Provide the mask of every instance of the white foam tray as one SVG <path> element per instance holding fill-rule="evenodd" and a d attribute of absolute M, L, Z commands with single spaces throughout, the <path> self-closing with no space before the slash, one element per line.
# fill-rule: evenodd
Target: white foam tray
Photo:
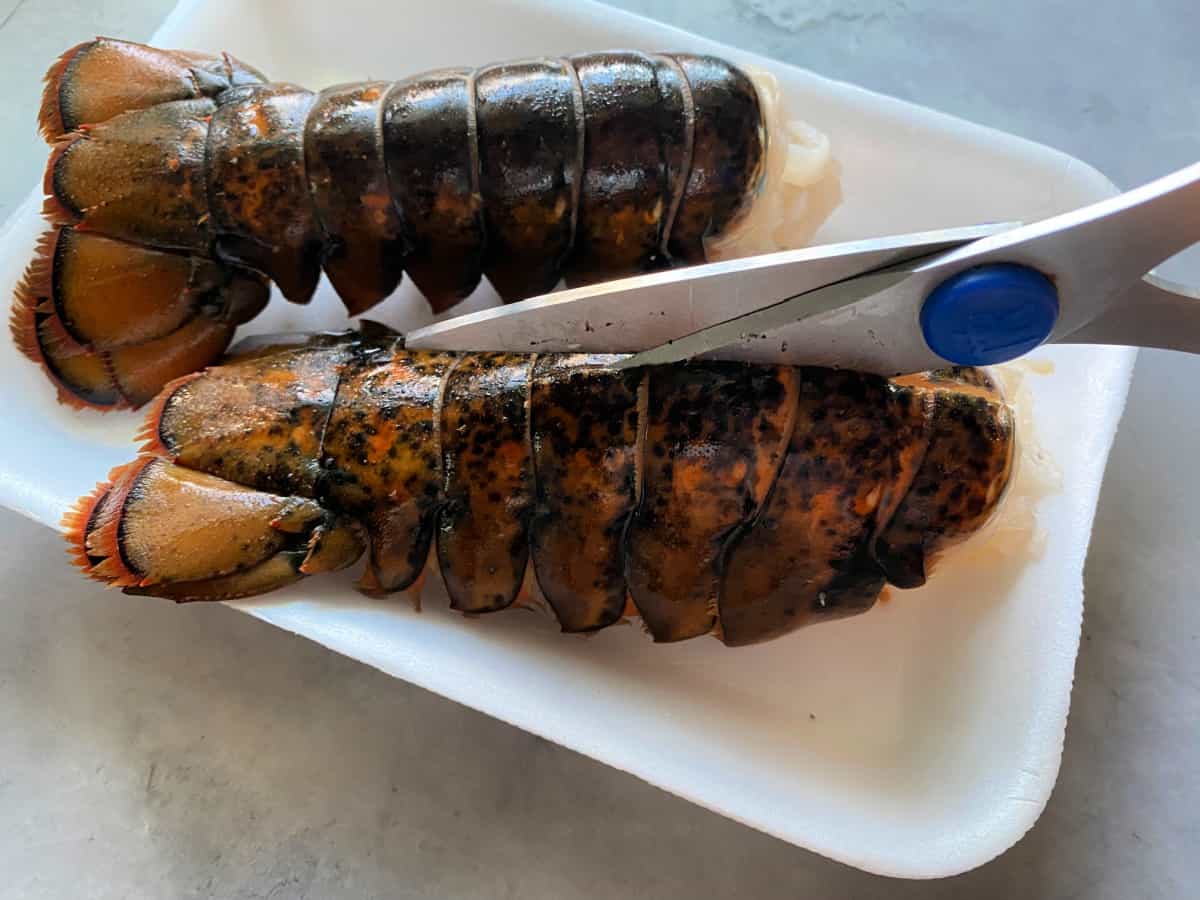
<path fill-rule="evenodd" d="M 1125 399 L 1134 353 L 1122 349 L 1056 348 L 1038 355 L 1053 362 L 1053 373 L 1030 379 L 1037 437 L 1062 473 L 1061 489 L 1039 503 L 1038 520 L 1050 532 L 1043 554 L 1007 566 L 948 572 L 921 591 L 898 594 L 865 616 L 809 630 L 761 647 L 731 651 L 710 640 L 655 647 L 634 628 L 616 628 L 588 640 L 560 636 L 550 624 L 516 612 L 470 622 L 445 612 L 435 592 L 420 615 L 401 604 L 370 603 L 349 590 L 349 578 L 314 579 L 261 604 L 242 604 L 245 611 L 392 674 L 552 740 L 770 834 L 868 871 L 909 877 L 945 876 L 977 866 L 1012 846 L 1038 818 L 1057 776 L 1081 621 L 1082 569 L 1104 464 Z M 437 66 L 619 47 L 713 51 L 770 68 L 779 75 L 790 107 L 831 136 L 841 171 L 841 203 L 815 237 L 820 241 L 1051 214 L 1110 194 L 1114 187 L 1093 169 L 1049 149 L 748 54 L 601 5 L 528 2 L 424 2 L 199 0 L 178 6 L 152 41 L 160 45 L 232 52 L 276 78 L 315 87 L 339 81 L 398 76 Z M 0 502 L 53 528 L 68 505 L 131 453 L 136 417 L 72 413 L 55 405 L 48 385 L 5 339 L 0 342 L 6 437 L 0 455 Z M 8 297 L 40 228 L 37 191 L 0 234 L 0 293 Z M 277 300 L 249 331 L 343 326 L 341 308 L 325 284 L 311 308 L 297 308 Z M 420 307 L 404 291 L 373 314 L 400 327 L 421 323 Z M 80 580 L 80 594 L 104 603 L 104 589 Z M 496 302 L 482 290 L 468 308 Z"/>

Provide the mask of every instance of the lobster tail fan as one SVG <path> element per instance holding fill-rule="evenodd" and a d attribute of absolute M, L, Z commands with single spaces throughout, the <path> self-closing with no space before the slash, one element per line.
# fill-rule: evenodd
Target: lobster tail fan
<path fill-rule="evenodd" d="M 204 138 L 215 97 L 236 86 L 261 81 L 262 76 L 228 56 L 161 50 L 131 42 L 100 38 L 71 47 L 47 71 L 38 126 L 52 146 L 44 176 L 44 216 L 54 227 L 41 240 L 14 297 L 9 330 L 22 353 L 45 369 L 65 405 L 103 409 L 136 407 L 152 398 L 165 382 L 213 362 L 224 351 L 237 326 L 259 313 L 269 298 L 269 284 L 262 274 L 211 258 L 203 170 Z"/>
<path fill-rule="evenodd" d="M 49 68 L 44 77 L 41 103 L 38 118 L 38 131 L 47 143 L 53 143 L 63 136 L 68 130 L 62 114 L 60 88 L 64 80 L 66 71 L 71 61 L 78 52 L 87 46 L 89 42 L 84 42 L 71 47 L 59 56 Z"/>
<path fill-rule="evenodd" d="M 10 331 L 15 344 L 22 353 L 33 362 L 45 366 L 45 361 L 37 337 L 37 318 L 38 310 L 50 296 L 50 287 L 52 260 L 59 229 L 53 229 L 42 234 L 38 239 L 33 256 L 15 290 L 14 302 L 10 314 Z"/>
<path fill-rule="evenodd" d="M 98 484 L 92 493 L 83 497 L 64 516 L 61 522 L 68 544 L 68 552 L 71 558 L 89 576 L 114 586 L 125 587 L 137 585 L 142 579 L 127 566 L 120 545 L 121 520 L 127 498 L 151 460 L 145 456 L 113 469 L 109 474 L 108 481 Z"/>
<path fill-rule="evenodd" d="M 68 545 L 67 551 L 71 562 L 85 573 L 89 573 L 93 566 L 100 562 L 102 558 L 89 552 L 87 545 L 87 537 L 107 501 L 111 491 L 111 481 L 97 483 L 93 492 L 80 498 L 62 517 L 60 524 Z"/>
<path fill-rule="evenodd" d="M 364 553 L 361 526 L 329 513 L 313 501 L 268 494 L 216 477 L 179 467 L 161 458 L 144 456 L 111 472 L 109 481 L 81 500 L 62 520 L 71 558 L 90 577 L 130 593 L 156 596 L 177 601 L 225 600 L 265 593 L 290 584 L 312 573 L 333 571 L 350 565 Z"/>
<path fill-rule="evenodd" d="M 104 356 L 79 344 L 65 328 L 54 309 L 53 296 L 53 268 L 61 229 L 52 229 L 39 239 L 33 258 L 17 286 L 10 316 L 10 330 L 14 342 L 23 355 L 42 368 L 55 386 L 60 403 L 77 408 L 111 408 L 123 405 L 123 399 L 117 389 Z"/>
<path fill-rule="evenodd" d="M 184 375 L 198 371 L 220 356 L 231 341 L 236 325 L 202 316 L 197 316 L 178 329 L 160 338 L 136 345 L 105 351 L 110 361 L 115 385 L 130 407 L 137 408 L 154 399 L 164 384 Z"/>
<path fill-rule="evenodd" d="M 162 428 L 162 421 L 171 400 L 177 391 L 185 385 L 204 376 L 207 369 L 183 375 L 165 384 L 149 406 L 142 423 L 134 436 L 135 441 L 140 442 L 139 453 L 175 459 L 175 447 L 169 446 L 164 439 Z"/>
<path fill-rule="evenodd" d="M 214 96 L 234 86 L 265 81 L 263 75 L 226 54 L 187 53 L 160 49 L 134 42 L 101 37 L 71 47 L 53 63 L 46 74 L 39 120 L 40 132 L 49 143 L 83 126 L 104 122 L 122 113 L 171 101 Z"/>

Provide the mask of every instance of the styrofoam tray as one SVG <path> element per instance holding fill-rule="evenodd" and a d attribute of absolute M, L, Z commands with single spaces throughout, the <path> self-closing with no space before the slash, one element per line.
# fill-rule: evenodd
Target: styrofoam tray
<path fill-rule="evenodd" d="M 1042 555 L 1019 556 L 1016 563 L 951 569 L 921 591 L 900 593 L 865 616 L 815 628 L 758 648 L 729 651 L 710 639 L 657 647 L 633 628 L 616 628 L 588 640 L 560 636 L 548 622 L 513 613 L 468 622 L 445 611 L 437 594 L 428 595 L 425 612 L 366 600 L 349 590 L 349 577 L 316 579 L 243 609 L 281 627 L 623 770 L 755 828 L 869 871 L 912 877 L 942 876 L 975 867 L 1012 846 L 1039 816 L 1057 776 L 1082 612 L 1082 569 L 1104 463 L 1122 410 L 1134 356 L 1133 351 L 1063 347 L 1038 354 L 1054 371 L 1028 379 L 1036 438 L 1061 473 L 1061 486 L 1037 505 L 1039 524 L 1049 532 Z M 438 66 L 620 47 L 711 50 L 776 71 L 790 108 L 831 137 L 840 172 L 841 200 L 814 240 L 840 240 L 910 230 L 1045 216 L 1113 193 L 1113 186 L 1091 168 L 1049 149 L 763 59 L 601 5 L 513 2 L 402 3 L 199 0 L 178 6 L 152 41 L 161 46 L 230 51 L 276 78 L 318 87 L 340 81 L 399 76 Z M 0 503 L 53 527 L 69 503 L 131 454 L 136 415 L 74 414 L 56 405 L 41 374 L 0 340 L 7 440 L 0 455 Z M 40 228 L 37 191 L 0 234 L 0 292 L 9 297 Z M 343 326 L 341 306 L 326 286 L 308 309 L 276 302 L 247 332 Z M 402 328 L 421 323 L 420 305 L 404 290 L 372 314 Z M 103 603 L 103 589 L 80 580 L 80 592 Z M 467 308 L 496 302 L 482 289 Z"/>

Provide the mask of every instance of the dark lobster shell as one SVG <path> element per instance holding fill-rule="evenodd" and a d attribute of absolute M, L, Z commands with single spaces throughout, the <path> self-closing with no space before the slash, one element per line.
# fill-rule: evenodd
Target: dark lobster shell
<path fill-rule="evenodd" d="M 142 405 L 169 379 L 199 369 L 222 353 L 237 327 L 264 308 L 270 281 L 292 302 L 308 303 L 324 270 L 351 314 L 363 313 L 393 292 L 406 271 L 437 313 L 457 304 L 486 277 L 506 302 L 548 291 L 561 281 L 579 283 L 705 260 L 705 241 L 724 234 L 747 213 L 765 176 L 767 132 L 764 108 L 752 79 L 732 64 L 711 56 L 620 51 L 428 72 L 396 82 L 362 82 L 313 91 L 267 78 L 231 57 L 163 50 L 104 38 L 73 48 L 49 71 L 41 120 L 46 137 L 56 144 L 45 174 L 46 214 L 53 224 L 18 291 L 11 325 L 19 347 L 48 371 L 64 402 L 101 408 Z"/>
<path fill-rule="evenodd" d="M 723 363 L 692 363 L 636 370 L 614 369 L 611 356 L 409 353 L 396 336 L 353 334 L 257 351 L 166 388 L 147 421 L 145 454 L 80 503 L 67 522 L 75 558 L 89 575 L 132 591 L 180 600 L 223 599 L 270 590 L 316 572 L 348 565 L 370 549 L 363 589 L 385 594 L 417 584 L 432 552 L 455 609 L 474 614 L 509 608 L 533 581 L 566 631 L 593 631 L 636 613 L 657 642 L 715 633 L 728 645 L 756 644 L 802 626 L 867 611 L 887 583 L 904 589 L 921 585 L 938 554 L 980 530 L 1000 502 L 1012 470 L 1013 416 L 987 375 L 974 369 L 954 369 L 896 380 L 846 371 Z"/>

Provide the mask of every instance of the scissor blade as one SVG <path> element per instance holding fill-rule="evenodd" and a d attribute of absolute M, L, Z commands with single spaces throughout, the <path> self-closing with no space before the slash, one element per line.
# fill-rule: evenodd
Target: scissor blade
<path fill-rule="evenodd" d="M 938 230 L 834 244 L 680 268 L 560 291 L 505 306 L 447 319 L 407 334 L 405 345 L 411 349 L 465 351 L 638 353 L 772 305 L 800 294 L 880 268 L 952 249 L 1013 227 L 1010 222 Z M 857 298 L 849 288 L 842 302 L 851 303 Z M 869 293 L 870 284 L 859 286 Z"/>
<path fill-rule="evenodd" d="M 846 307 L 888 288 L 898 285 L 911 276 L 914 268 L 903 266 L 857 276 L 783 301 L 775 305 L 701 330 L 681 338 L 622 359 L 613 365 L 617 369 L 667 364 L 704 356 L 739 359 L 746 355 L 729 349 L 753 342 L 765 341 L 769 347 L 780 346 L 776 354 L 782 363 L 790 357 L 786 338 L 780 340 L 775 335 L 780 330 L 800 323 L 812 317 Z"/>

